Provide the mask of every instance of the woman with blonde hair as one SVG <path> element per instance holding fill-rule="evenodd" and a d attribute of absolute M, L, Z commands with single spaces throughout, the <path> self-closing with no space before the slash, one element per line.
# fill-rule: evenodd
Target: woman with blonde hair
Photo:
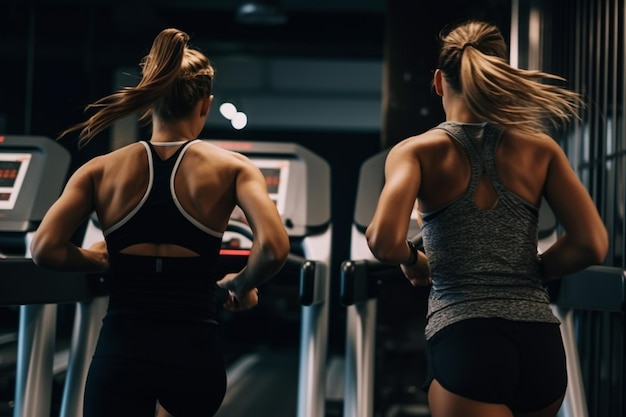
<path fill-rule="evenodd" d="M 578 94 L 554 84 L 562 78 L 544 72 L 518 69 L 508 65 L 505 42 L 497 26 L 473 19 L 446 28 L 440 32 L 440 51 L 433 83 L 445 111 L 445 121 L 424 133 L 401 141 L 389 151 L 385 166 L 385 183 L 366 237 L 372 253 L 382 262 L 398 264 L 413 285 L 431 285 L 426 324 L 429 405 L 432 417 L 555 417 L 563 400 L 567 382 L 565 355 L 557 317 L 552 312 L 544 282 L 603 262 L 608 250 L 608 235 L 594 203 L 557 143 L 549 134 L 549 129 L 573 118 L 582 103 Z M 564 231 L 553 245 L 538 255 L 538 212 L 544 197 Z M 421 211 L 424 253 L 406 240 L 411 213 L 416 197 Z"/>
<path fill-rule="evenodd" d="M 33 238 L 31 249 L 34 261 L 42 267 L 78 271 L 106 271 L 110 294 L 109 303 L 87 378 L 83 417 L 154 417 L 158 402 L 175 417 L 212 416 L 219 407 L 225 394 L 226 378 L 217 322 L 216 283 L 230 292 L 224 308 L 235 311 L 253 308 L 258 302 L 257 287 L 271 278 L 282 268 L 289 252 L 289 239 L 275 205 L 268 195 L 266 183 L 261 171 L 246 157 L 197 139 L 203 129 L 212 102 L 213 66 L 201 52 L 188 46 L 189 36 L 178 29 L 165 29 L 157 35 L 149 52 L 142 62 L 142 78 L 136 86 L 122 89 L 87 106 L 97 111 L 88 120 L 70 128 L 64 134 L 79 130 L 82 145 L 119 119 L 134 114 L 152 122 L 152 137 L 89 160 L 71 176 L 63 193 L 47 213 Z M 235 206 L 242 208 L 253 234 L 253 242 L 247 264 L 241 271 L 221 277 L 215 275 L 223 235 Z M 73 232 L 95 210 L 106 240 L 87 249 L 78 247 L 69 242 Z"/>

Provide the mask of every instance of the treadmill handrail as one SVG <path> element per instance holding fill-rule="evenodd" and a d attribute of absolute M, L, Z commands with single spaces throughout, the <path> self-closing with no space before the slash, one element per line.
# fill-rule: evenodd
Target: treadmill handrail
<path fill-rule="evenodd" d="M 63 272 L 43 268 L 35 264 L 32 259 L 17 257 L 0 258 L 0 305 L 54 304 L 82 301 L 109 294 L 103 275 L 95 273 Z"/>
<path fill-rule="evenodd" d="M 555 305 L 567 309 L 612 312 L 626 312 L 626 271 L 618 267 L 596 265 L 559 279 Z"/>
<path fill-rule="evenodd" d="M 303 306 L 309 306 L 321 303 L 325 301 L 323 284 L 325 284 L 326 264 L 323 262 L 303 259 L 301 263 L 300 278 L 300 301 Z"/>
<path fill-rule="evenodd" d="M 358 304 L 377 297 L 378 280 L 372 276 L 372 272 L 381 272 L 398 270 L 399 266 L 382 263 L 376 260 L 346 260 L 341 263 L 340 300 L 343 306 L 348 306 Z"/>

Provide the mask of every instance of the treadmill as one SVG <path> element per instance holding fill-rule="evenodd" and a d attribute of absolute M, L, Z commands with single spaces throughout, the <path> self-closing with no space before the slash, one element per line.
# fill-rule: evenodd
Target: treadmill
<path fill-rule="evenodd" d="M 50 205 L 59 197 L 65 183 L 71 159 L 68 151 L 50 138 L 38 136 L 0 136 L 0 305 L 4 313 L 19 309 L 19 320 L 14 337 L 16 341 L 15 388 L 12 410 L 3 410 L 4 415 L 16 417 L 50 417 L 54 374 L 66 370 L 68 378 L 64 389 L 82 394 L 82 376 L 86 371 L 85 363 L 90 359 L 97 332 L 102 310 L 103 303 L 93 301 L 107 294 L 102 276 L 44 270 L 33 263 L 29 251 L 30 239 Z M 77 303 L 77 313 L 74 319 L 74 331 L 69 349 L 64 356 L 56 353 L 57 306 L 62 303 Z M 68 416 L 76 417 L 75 409 L 82 409 L 82 395 L 73 396 L 64 394 L 62 400 Z M 11 340 L 11 333 L 4 333 L 5 340 Z"/>
<path fill-rule="evenodd" d="M 420 384 L 425 374 L 424 338 L 422 329 L 425 324 L 426 308 L 429 287 L 412 287 L 399 267 L 380 263 L 372 254 L 365 238 L 365 231 L 373 217 L 377 201 L 384 184 L 384 164 L 389 150 L 385 150 L 365 160 L 360 169 L 351 237 L 350 259 L 341 264 L 340 301 L 347 311 L 343 416 L 347 417 L 400 416 L 429 416 L 425 395 L 421 395 Z M 413 211 L 406 239 L 411 239 L 417 247 L 421 246 L 421 229 L 417 220 L 417 210 Z M 411 333 L 415 334 L 413 338 L 406 337 Z"/>
<path fill-rule="evenodd" d="M 600 415 L 610 417 L 622 416 L 626 410 L 624 400 L 626 377 L 624 334 L 617 336 L 613 334 L 613 329 L 624 328 L 624 313 L 626 313 L 626 272 L 623 268 L 601 265 L 594 265 L 570 275 L 548 283 L 552 310 L 561 322 L 561 331 L 566 354 L 568 378 L 568 386 L 563 403 L 558 413 L 558 417 L 586 417 Z M 558 236 L 558 223 L 547 203 L 543 200 L 540 212 L 538 251 L 542 252 L 555 242 Z"/>
<path fill-rule="evenodd" d="M 257 346 L 265 331 L 295 335 L 286 348 L 272 345 L 246 352 L 230 362 L 227 368 L 227 392 L 216 417 L 252 415 L 270 415 L 274 417 L 324 417 L 325 411 L 326 375 L 329 302 L 332 225 L 330 203 L 330 168 L 327 162 L 311 151 L 295 143 L 209 140 L 213 144 L 245 155 L 260 168 L 266 179 L 269 194 L 276 204 L 290 238 L 291 252 L 285 267 L 277 276 L 261 287 L 259 305 L 249 312 L 238 312 L 222 321 L 226 333 L 232 326 L 254 334 L 242 344 Z M 252 237 L 242 218 L 235 211 L 223 240 L 222 258 L 224 263 L 241 262 L 229 269 L 235 271 L 242 266 L 248 253 Z M 283 319 L 274 330 L 269 330 L 277 316 Z"/>

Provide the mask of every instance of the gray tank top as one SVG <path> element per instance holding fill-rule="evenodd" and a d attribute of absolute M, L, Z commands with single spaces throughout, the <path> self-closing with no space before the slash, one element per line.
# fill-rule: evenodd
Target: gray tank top
<path fill-rule="evenodd" d="M 467 152 L 471 165 L 471 180 L 464 194 L 444 207 L 430 213 L 423 213 L 423 241 L 431 272 L 433 284 L 430 291 L 425 332 L 427 339 L 448 325 L 468 318 L 503 318 L 508 320 L 559 323 L 549 304 L 549 295 L 541 283 L 539 267 L 537 260 L 538 226 L 538 209 L 504 187 L 499 178 L 494 159 L 494 153 L 503 131 L 485 123 L 472 124 L 445 122 L 434 128 L 444 130 Z M 477 206 L 473 198 L 476 188 L 483 173 L 488 175 L 497 195 L 497 202 L 491 209 L 482 209 Z"/>

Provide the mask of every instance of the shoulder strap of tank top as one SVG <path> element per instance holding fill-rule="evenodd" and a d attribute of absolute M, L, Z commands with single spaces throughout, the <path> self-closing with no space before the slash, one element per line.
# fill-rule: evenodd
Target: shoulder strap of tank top
<path fill-rule="evenodd" d="M 178 149 L 172 156 L 172 159 L 175 155 L 176 156 L 176 160 L 171 173 L 172 188 L 173 187 L 173 181 L 176 172 L 186 151 L 190 148 L 189 147 L 196 143 L 200 142 L 200 140 L 199 139 L 195 139 L 187 142 Z M 173 188 L 172 189 L 172 193 L 173 192 Z"/>
<path fill-rule="evenodd" d="M 180 213 L 199 229 L 210 235 L 220 238 L 222 239 L 223 233 L 212 229 L 204 225 L 188 213 L 183 207 L 176 194 L 174 183 L 175 176 L 179 166 L 185 153 L 193 144 L 201 142 L 200 138 L 185 143 L 179 150 L 177 158 L 170 175 L 170 192 L 173 200 Z"/>
<path fill-rule="evenodd" d="M 476 188 L 481 175 L 483 171 L 483 149 L 482 140 L 478 141 L 471 135 L 468 132 L 462 124 L 450 122 L 443 122 L 435 128 L 446 131 L 467 153 L 470 161 L 471 169 L 471 178 L 467 190 L 470 194 L 474 192 Z"/>
<path fill-rule="evenodd" d="M 154 174 L 153 157 L 150 145 L 149 145 L 148 141 L 143 140 L 138 142 L 144 146 L 147 154 L 149 174 L 149 179 L 147 187 L 145 192 L 142 198 L 138 204 L 125 216 L 120 220 L 107 229 L 102 232 L 105 236 L 121 227 L 123 225 L 131 218 L 135 215 L 144 204 L 151 192 L 154 180 Z"/>
<path fill-rule="evenodd" d="M 501 198 L 505 193 L 505 188 L 500 179 L 499 173 L 496 168 L 495 157 L 496 149 L 503 133 L 503 129 L 488 125 L 487 125 L 485 130 L 484 137 L 485 146 L 484 147 L 483 154 L 484 170 L 490 178 L 496 192 Z"/>
<path fill-rule="evenodd" d="M 180 156 L 183 152 L 183 150 L 187 149 L 190 145 L 200 140 L 196 139 L 194 140 L 188 141 L 179 145 L 175 152 L 172 155 L 165 159 L 161 159 L 161 158 L 156 151 L 156 145 L 149 141 L 141 141 L 142 143 L 145 142 L 149 147 L 150 152 L 155 162 L 169 163 L 172 161 L 176 161 L 180 159 Z"/>

